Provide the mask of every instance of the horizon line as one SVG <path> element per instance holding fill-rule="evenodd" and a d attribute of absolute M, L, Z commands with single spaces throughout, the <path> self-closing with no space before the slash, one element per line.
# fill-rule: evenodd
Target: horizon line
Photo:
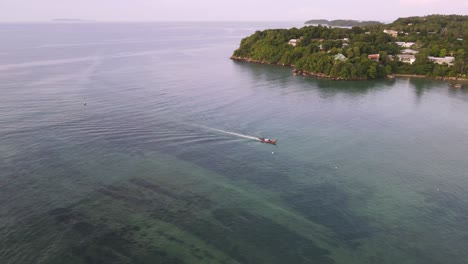
<path fill-rule="evenodd" d="M 364 19 L 346 18 L 320 18 L 298 19 L 263 19 L 259 20 L 251 19 L 244 19 L 240 20 L 232 19 L 221 19 L 217 20 L 213 19 L 207 20 L 193 19 L 187 20 L 189 19 L 171 20 L 173 19 L 163 20 L 97 20 L 91 19 L 69 18 L 53 18 L 45 20 L 10 20 L 0 21 L 1 24 L 26 23 L 144 23 L 167 22 L 302 22 L 304 23 L 309 20 L 317 20 L 321 19 L 326 20 L 354 20 L 362 22 L 363 21 L 375 21 L 387 23 L 392 22 L 400 18 L 413 17 L 421 17 L 435 15 L 451 16 L 449 15 L 467 16 L 463 14 L 453 14 L 429 14 L 421 15 L 405 16 L 397 17 L 393 19 L 376 19 L 368 18 Z"/>

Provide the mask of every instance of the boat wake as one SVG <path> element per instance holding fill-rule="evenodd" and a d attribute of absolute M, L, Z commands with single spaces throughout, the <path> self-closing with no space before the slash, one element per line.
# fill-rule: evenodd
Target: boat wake
<path fill-rule="evenodd" d="M 222 133 L 236 136 L 248 139 L 257 140 L 259 141 L 260 139 L 257 137 L 247 135 L 233 132 L 231 132 L 219 129 L 212 128 L 203 126 L 205 128 L 210 130 L 215 131 Z"/>

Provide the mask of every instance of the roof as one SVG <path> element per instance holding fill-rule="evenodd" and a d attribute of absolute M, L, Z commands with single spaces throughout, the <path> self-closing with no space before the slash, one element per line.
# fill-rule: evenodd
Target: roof
<path fill-rule="evenodd" d="M 402 50 L 402 53 L 405 54 L 415 54 L 419 53 L 419 51 L 411 49 L 406 49 Z"/>
<path fill-rule="evenodd" d="M 406 54 L 397 54 L 396 56 L 401 59 L 415 59 L 415 56 L 414 55 Z"/>
<path fill-rule="evenodd" d="M 437 57 L 429 56 L 428 59 L 438 61 L 446 61 L 451 62 L 456 58 L 454 57 Z"/>
<path fill-rule="evenodd" d="M 407 47 L 412 47 L 410 46 L 415 45 L 415 42 L 395 42 L 398 46 Z"/>
<path fill-rule="evenodd" d="M 445 63 L 449 65 L 449 66 L 453 65 L 453 63 L 455 59 L 455 57 L 436 57 L 428 56 L 428 59 L 436 63 L 441 64 Z"/>
<path fill-rule="evenodd" d="M 335 60 L 338 60 L 343 61 L 347 59 L 343 54 L 339 53 L 340 54 L 336 54 L 334 57 Z"/>

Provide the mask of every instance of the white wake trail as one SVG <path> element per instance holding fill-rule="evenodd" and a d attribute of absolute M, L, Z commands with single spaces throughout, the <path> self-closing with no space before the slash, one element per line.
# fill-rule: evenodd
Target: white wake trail
<path fill-rule="evenodd" d="M 210 130 L 219 132 L 223 133 L 240 137 L 248 139 L 257 140 L 259 140 L 259 138 L 257 137 L 246 135 L 238 133 L 231 132 L 219 129 L 216 129 L 208 127 L 202 126 L 205 128 Z"/>

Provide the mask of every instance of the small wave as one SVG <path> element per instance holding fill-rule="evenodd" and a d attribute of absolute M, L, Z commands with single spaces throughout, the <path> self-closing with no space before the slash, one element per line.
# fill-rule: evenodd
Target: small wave
<path fill-rule="evenodd" d="M 93 56 L 77 57 L 65 59 L 56 59 L 35 61 L 19 63 L 11 64 L 0 64 L 0 71 L 11 70 L 23 68 L 37 67 L 42 66 L 50 66 L 66 64 L 80 62 L 97 61 L 101 61 L 107 59 L 123 58 L 130 57 L 152 55 L 159 54 L 164 52 L 164 50 L 146 50 L 148 51 L 132 52 L 124 52 L 111 55 L 103 56 Z"/>
<path fill-rule="evenodd" d="M 28 62 L 13 64 L 6 64 L 0 65 L 0 71 L 4 70 L 8 70 L 20 68 L 24 68 L 42 66 L 58 65 L 63 64 L 79 62 L 94 60 L 99 59 L 96 57 L 76 57 L 78 58 L 61 59 L 51 60 L 47 60 Z"/>

